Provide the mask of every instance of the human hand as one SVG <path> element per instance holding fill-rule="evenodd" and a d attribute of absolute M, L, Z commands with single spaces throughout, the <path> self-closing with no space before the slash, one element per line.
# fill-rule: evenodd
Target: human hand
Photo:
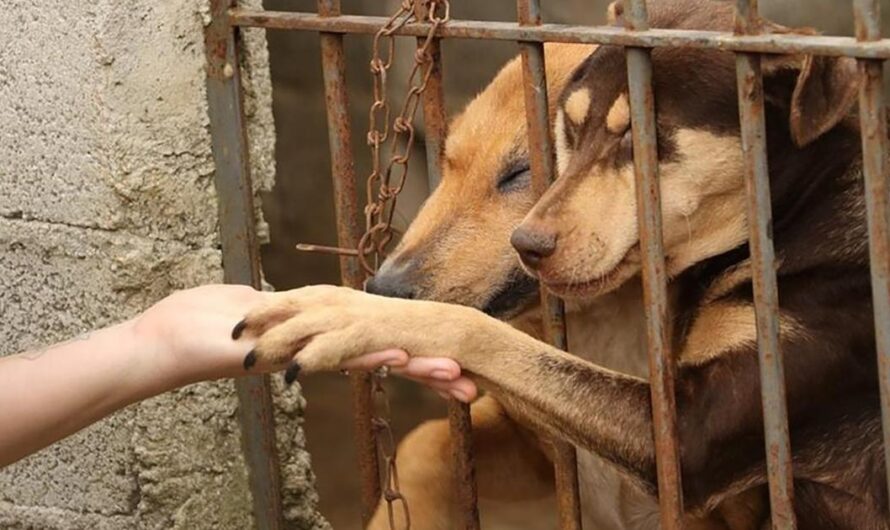
<path fill-rule="evenodd" d="M 145 348 L 145 354 L 153 358 L 165 381 L 172 387 L 199 381 L 243 375 L 242 362 L 244 355 L 253 348 L 254 341 L 246 337 L 238 341 L 231 340 L 231 330 L 245 313 L 265 300 L 270 294 L 242 285 L 220 285 L 203 286 L 175 292 L 158 302 L 134 319 L 132 326 L 137 342 Z"/>
<path fill-rule="evenodd" d="M 351 359 L 341 364 L 342 369 L 370 371 L 387 365 L 392 373 L 407 378 L 424 385 L 432 389 L 445 399 L 453 398 L 468 403 L 476 399 L 478 392 L 476 385 L 468 378 L 461 375 L 461 367 L 456 361 L 446 358 L 418 357 L 409 357 L 408 353 L 402 350 L 392 349 L 371 353 Z"/>
<path fill-rule="evenodd" d="M 267 300 L 271 294 L 241 285 L 209 285 L 176 292 L 158 302 L 134 320 L 133 331 L 137 336 L 137 342 L 144 345 L 147 354 L 154 356 L 170 387 L 179 386 L 198 381 L 243 376 L 243 357 L 254 347 L 255 339 L 244 335 L 232 341 L 231 331 L 244 314 Z M 419 382 L 437 391 L 444 397 L 454 397 L 462 401 L 472 401 L 477 395 L 476 387 L 467 377 L 461 377 L 461 368 L 454 360 L 434 358 L 410 358 L 406 352 L 399 350 L 384 350 L 349 360 L 340 367 L 345 370 L 373 370 L 387 365 L 393 373 Z"/>

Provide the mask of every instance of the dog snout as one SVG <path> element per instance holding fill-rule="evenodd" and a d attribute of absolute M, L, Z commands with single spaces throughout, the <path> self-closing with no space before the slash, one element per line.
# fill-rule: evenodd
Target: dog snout
<path fill-rule="evenodd" d="M 415 298 L 416 293 L 414 285 L 405 269 L 393 270 L 395 269 L 385 267 L 380 270 L 366 283 L 366 291 L 370 293 L 394 298 L 411 299 Z"/>
<path fill-rule="evenodd" d="M 521 260 L 526 266 L 532 269 L 537 269 L 544 259 L 554 254 L 556 248 L 557 238 L 557 234 L 540 227 L 521 226 L 513 232 L 511 239 L 511 244 L 518 253 Z"/>

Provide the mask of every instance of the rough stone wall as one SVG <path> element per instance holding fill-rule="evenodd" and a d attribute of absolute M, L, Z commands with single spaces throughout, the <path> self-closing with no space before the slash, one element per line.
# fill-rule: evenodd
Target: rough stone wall
<path fill-rule="evenodd" d="M 0 12 L 5 44 L 0 49 L 0 317 L 0 356 L 59 340 L 130 317 L 173 290 L 221 280 L 221 263 L 217 232 L 217 210 L 204 80 L 203 28 L 208 16 L 205 0 L 68 2 L 8 0 Z M 251 528 L 250 496 L 240 442 L 233 383 L 226 381 L 192 386 L 133 406 L 56 445 L 0 471 L 0 529 Z M 289 523 L 292 528 L 323 528 L 301 428 L 303 400 L 296 391 L 277 393 Z M 254 179 L 258 191 L 271 188 L 274 176 L 271 89 L 265 40 L 262 32 L 249 32 L 245 57 L 245 84 Z"/>

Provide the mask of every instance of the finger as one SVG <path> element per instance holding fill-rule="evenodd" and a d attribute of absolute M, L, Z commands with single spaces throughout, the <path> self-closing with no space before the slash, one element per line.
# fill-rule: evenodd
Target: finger
<path fill-rule="evenodd" d="M 440 393 L 446 393 L 451 397 L 462 402 L 468 403 L 474 401 L 478 395 L 478 389 L 474 382 L 465 377 L 461 377 L 452 381 L 442 381 L 430 379 L 413 379 Z"/>
<path fill-rule="evenodd" d="M 369 371 L 385 365 L 393 368 L 393 371 L 403 369 L 403 367 L 411 362 L 407 353 L 403 350 L 391 349 L 372 353 L 353 358 L 341 363 L 340 368 L 348 370 Z"/>
<path fill-rule="evenodd" d="M 392 372 L 398 375 L 415 379 L 430 379 L 442 381 L 452 381 L 460 377 L 461 372 L 461 368 L 454 360 L 443 358 L 436 358 L 416 357 L 408 360 L 407 364 L 393 368 Z"/>

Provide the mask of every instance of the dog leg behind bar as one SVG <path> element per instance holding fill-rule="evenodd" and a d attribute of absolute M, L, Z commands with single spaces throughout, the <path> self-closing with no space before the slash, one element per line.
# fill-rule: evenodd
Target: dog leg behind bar
<path fill-rule="evenodd" d="M 554 491 L 552 463 L 534 435 L 517 425 L 493 398 L 486 396 L 475 402 L 471 407 L 473 426 L 473 448 L 479 497 L 483 501 L 502 501 L 523 503 L 552 496 Z M 408 501 L 413 528 L 420 530 L 447 530 L 455 527 L 455 509 L 452 492 L 455 486 L 451 458 L 451 438 L 446 420 L 433 420 L 425 423 L 410 433 L 398 447 L 398 461 L 400 489 Z M 389 530 L 386 503 L 382 501 L 369 526 L 369 530 Z M 396 509 L 398 527 L 404 524 L 401 511 Z M 552 520 L 554 514 L 544 514 L 545 520 Z"/>

